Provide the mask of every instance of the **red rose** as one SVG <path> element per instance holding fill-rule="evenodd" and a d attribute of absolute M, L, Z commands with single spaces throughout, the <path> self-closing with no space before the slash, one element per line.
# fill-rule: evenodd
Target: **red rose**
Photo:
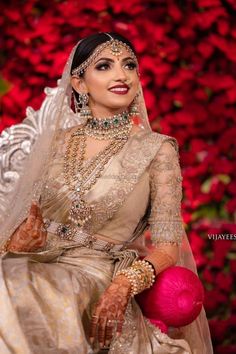
<path fill-rule="evenodd" d="M 209 322 L 211 333 L 213 340 L 215 340 L 220 343 L 224 340 L 226 334 L 228 329 L 228 321 L 226 320 L 211 319 Z M 214 302 L 213 296 L 212 299 Z M 224 301 L 227 301 L 225 298 Z M 215 297 L 215 294 L 214 295 Z"/>
<path fill-rule="evenodd" d="M 215 289 L 211 290 L 206 290 L 205 294 L 204 305 L 205 306 L 207 311 L 212 312 L 214 312 L 217 308 L 219 306 L 222 304 L 226 303 L 228 299 L 226 294 L 221 293 L 218 289 Z M 215 328 L 213 333 L 215 334 L 218 329 L 218 327 L 216 330 Z M 210 323 L 211 325 L 211 320 Z M 226 327 L 226 324 L 225 325 Z"/>
<path fill-rule="evenodd" d="M 231 241 L 225 240 L 221 239 L 223 240 L 210 241 L 214 244 L 212 245 L 213 251 L 213 257 L 209 262 L 210 265 L 218 268 L 221 269 L 223 268 L 225 262 L 225 258 L 229 250 L 231 249 L 232 243 Z M 217 234 L 217 235 L 221 234 L 220 230 L 218 229 L 211 229 L 213 230 L 209 230 L 209 235 L 212 234 Z"/>
<path fill-rule="evenodd" d="M 208 268 L 205 268 L 203 271 L 202 275 L 203 279 L 204 280 L 209 283 L 212 284 L 213 284 L 215 279 L 214 276 L 213 272 Z"/>
<path fill-rule="evenodd" d="M 227 274 L 222 271 L 216 275 L 216 284 L 218 287 L 220 289 L 228 293 L 230 293 L 232 289 L 233 281 L 232 276 L 231 274 Z"/>

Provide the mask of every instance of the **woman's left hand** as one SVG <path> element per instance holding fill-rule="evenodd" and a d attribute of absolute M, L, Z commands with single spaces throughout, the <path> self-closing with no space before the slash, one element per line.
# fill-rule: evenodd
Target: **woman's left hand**
<path fill-rule="evenodd" d="M 123 275 L 119 275 L 114 279 L 109 287 L 105 291 L 101 297 L 97 305 L 91 320 L 90 335 L 90 340 L 93 345 L 94 340 L 97 332 L 97 337 L 100 347 L 108 346 L 116 332 L 116 335 L 120 335 L 121 333 L 124 320 L 125 311 L 130 297 L 131 285 L 128 279 Z"/>

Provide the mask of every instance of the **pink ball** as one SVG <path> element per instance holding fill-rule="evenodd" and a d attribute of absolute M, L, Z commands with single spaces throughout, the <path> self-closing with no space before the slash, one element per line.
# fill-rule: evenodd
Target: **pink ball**
<path fill-rule="evenodd" d="M 163 322 L 166 326 L 179 327 L 189 324 L 195 320 L 199 314 L 203 305 L 204 295 L 204 290 L 201 282 L 197 275 L 188 269 L 180 266 L 173 266 L 165 270 L 158 275 L 154 284 L 151 288 L 144 291 L 140 294 L 136 296 L 137 301 L 139 304 L 144 315 L 152 321 L 152 322 L 159 321 Z"/>

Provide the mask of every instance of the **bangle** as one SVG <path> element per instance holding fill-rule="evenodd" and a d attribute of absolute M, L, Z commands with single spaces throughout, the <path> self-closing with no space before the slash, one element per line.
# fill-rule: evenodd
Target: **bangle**
<path fill-rule="evenodd" d="M 131 285 L 131 296 L 137 295 L 137 294 L 150 287 L 154 284 L 155 280 L 155 276 L 153 266 L 149 264 L 150 263 L 145 260 L 137 260 L 139 261 L 134 261 L 133 264 L 129 267 L 125 269 L 121 270 L 117 272 L 117 276 L 121 274 L 125 275 L 129 280 Z"/>
<path fill-rule="evenodd" d="M 156 272 L 155 268 L 153 264 L 153 263 L 146 259 L 143 259 L 150 264 L 153 269 L 155 276 L 157 275 Z"/>

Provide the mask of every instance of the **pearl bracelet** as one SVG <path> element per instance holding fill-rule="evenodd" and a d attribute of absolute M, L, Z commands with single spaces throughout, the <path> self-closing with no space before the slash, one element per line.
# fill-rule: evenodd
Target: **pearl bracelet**
<path fill-rule="evenodd" d="M 122 274 L 126 276 L 130 282 L 131 284 L 131 296 L 137 295 L 139 293 L 146 289 L 151 287 L 154 284 L 155 280 L 155 273 L 153 268 L 150 264 L 150 263 L 144 260 L 137 260 L 139 261 L 134 261 L 132 265 L 129 267 L 125 269 L 121 270 L 117 272 L 117 276 Z"/>

